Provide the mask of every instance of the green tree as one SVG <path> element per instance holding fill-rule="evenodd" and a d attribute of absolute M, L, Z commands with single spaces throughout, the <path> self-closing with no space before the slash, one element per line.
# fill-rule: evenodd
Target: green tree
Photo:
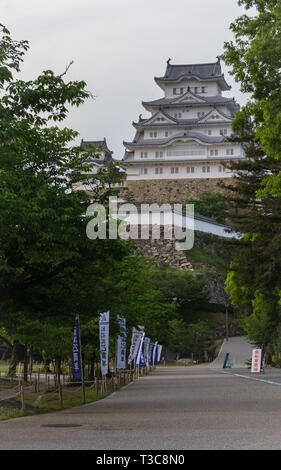
<path fill-rule="evenodd" d="M 76 183 L 86 184 L 92 188 L 92 202 L 106 203 L 109 196 L 116 193 L 110 186 L 109 182 L 118 182 L 122 176 L 111 167 L 94 174 L 90 157 L 99 157 L 94 148 L 86 152 L 72 143 L 78 132 L 61 126 L 71 106 L 78 106 L 91 96 L 84 81 L 65 82 L 68 67 L 60 76 L 49 70 L 44 71 L 35 80 L 25 81 L 15 78 L 28 46 L 27 41 L 14 41 L 5 27 L 0 26 L 0 116 L 1 122 L 0 135 L 0 323 L 16 344 L 23 338 L 19 328 L 26 322 L 38 320 L 42 324 L 47 324 L 50 332 L 52 328 L 71 328 L 75 313 L 80 313 L 86 320 L 105 308 L 101 286 L 103 277 L 107 276 L 117 263 L 131 252 L 130 244 L 126 244 L 119 240 L 89 240 L 86 235 L 87 218 L 85 214 L 89 203 L 89 196 L 83 191 L 72 191 Z"/>
<path fill-rule="evenodd" d="M 170 322 L 169 326 L 171 330 L 171 335 L 170 346 L 177 354 L 177 359 L 181 355 L 185 356 L 188 355 L 195 359 L 200 361 L 203 355 L 203 351 L 207 349 L 213 342 L 213 330 L 209 323 L 201 320 L 195 323 L 191 323 L 189 324 L 182 319 L 175 319 Z"/>
<path fill-rule="evenodd" d="M 231 165 L 238 173 L 239 178 L 232 190 L 232 204 L 236 209 L 236 216 L 232 213 L 232 221 L 243 235 L 234 251 L 235 255 L 227 281 L 227 289 L 234 303 L 244 310 L 245 327 L 250 338 L 258 344 L 263 344 L 269 357 L 278 342 L 275 337 L 280 324 L 279 303 L 281 287 L 280 282 L 280 242 L 281 174 L 280 170 L 281 144 L 280 134 L 281 126 L 281 64 L 280 60 L 281 44 L 281 6 L 279 0 L 239 0 L 238 4 L 248 9 L 256 7 L 253 15 L 243 14 L 230 25 L 234 35 L 234 40 L 226 43 L 223 57 L 226 63 L 232 67 L 231 71 L 236 81 L 240 83 L 242 91 L 250 94 L 250 100 L 235 116 L 233 128 L 246 143 L 246 155 L 249 161 Z"/>
<path fill-rule="evenodd" d="M 177 361 L 181 356 L 187 357 L 186 356 L 190 351 L 189 344 L 190 338 L 190 334 L 188 326 L 184 320 L 180 318 L 181 319 L 174 319 L 169 322 L 169 326 L 171 333 L 170 343 L 169 345 L 172 350 L 176 352 Z"/>
<path fill-rule="evenodd" d="M 225 195 L 212 193 L 207 191 L 200 194 L 199 199 L 186 201 L 187 204 L 194 204 L 194 209 L 195 213 L 208 217 L 214 218 L 217 222 L 224 223 L 226 220 L 228 207 L 225 201 Z"/>
<path fill-rule="evenodd" d="M 246 14 L 242 15 L 233 22 L 230 27 L 234 34 L 234 40 L 226 43 L 223 57 L 226 63 L 232 67 L 230 73 L 234 75 L 235 80 L 241 84 L 241 91 L 251 94 L 251 99 L 236 116 L 234 122 L 234 129 L 239 130 L 242 136 L 252 131 L 262 150 L 270 157 L 280 160 L 281 156 L 281 5 L 279 0 L 239 0 L 239 5 L 243 6 L 248 10 L 252 7 L 256 8 L 256 13 L 253 17 Z M 271 194 L 281 196 L 281 176 L 280 172 L 273 175 L 265 175 L 258 194 Z"/>
<path fill-rule="evenodd" d="M 263 346 L 269 359 L 272 354 L 272 346 L 275 339 L 275 330 L 278 326 L 280 319 L 278 304 L 281 290 L 280 274 L 281 264 L 280 252 L 281 246 L 280 230 L 281 222 L 281 198 L 268 195 L 257 199 L 256 195 L 265 175 L 269 173 L 273 175 L 279 172 L 279 163 L 276 159 L 266 156 L 257 144 L 249 137 L 248 142 L 244 144 L 247 159 L 230 165 L 236 174 L 233 184 L 224 183 L 228 190 L 228 204 L 233 209 L 230 216 L 232 223 L 241 234 L 241 238 L 235 241 L 226 242 L 232 244 L 233 257 L 227 277 L 226 289 L 234 306 L 238 308 L 243 319 L 243 326 L 250 339 L 255 343 Z"/>

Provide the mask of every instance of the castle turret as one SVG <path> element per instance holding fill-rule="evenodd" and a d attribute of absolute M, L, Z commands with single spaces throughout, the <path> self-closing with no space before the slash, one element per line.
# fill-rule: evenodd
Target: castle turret
<path fill-rule="evenodd" d="M 230 161 L 245 158 L 242 146 L 238 143 L 228 140 L 232 133 L 231 128 L 235 112 L 239 110 L 239 106 L 234 99 L 223 96 L 223 92 L 232 89 L 227 83 L 222 72 L 220 60 L 214 63 L 181 65 L 172 65 L 169 58 L 164 76 L 160 77 L 155 77 L 155 81 L 165 94 L 162 98 L 152 101 L 142 101 L 143 106 L 152 116 L 146 119 L 140 116 L 138 122 L 132 122 L 137 132 L 132 142 L 123 142 L 126 149 L 124 160 L 128 163 L 127 172 L 127 181 L 173 180 L 206 179 L 228 178 L 233 176 L 230 170 L 226 169 L 224 165 Z"/>

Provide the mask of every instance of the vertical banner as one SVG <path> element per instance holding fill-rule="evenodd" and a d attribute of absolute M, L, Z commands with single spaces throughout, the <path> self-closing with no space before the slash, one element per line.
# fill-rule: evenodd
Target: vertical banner
<path fill-rule="evenodd" d="M 145 364 L 148 368 L 150 361 L 150 355 L 149 357 L 150 345 L 151 341 L 150 338 L 146 337 L 145 336 L 144 347 L 144 358 Z"/>
<path fill-rule="evenodd" d="M 135 328 L 133 328 L 131 344 L 129 357 L 128 360 L 129 365 L 135 358 L 137 354 L 142 337 L 143 333 L 143 332 L 138 330 Z"/>
<path fill-rule="evenodd" d="M 72 353 L 72 369 L 73 379 L 76 380 L 82 380 L 83 375 L 82 370 L 82 365 L 81 344 L 80 339 L 79 320 L 79 316 L 80 315 L 76 314 L 75 319 L 75 324 L 73 332 Z"/>
<path fill-rule="evenodd" d="M 154 345 L 155 343 L 151 341 L 149 345 L 149 365 L 151 365 L 152 367 L 153 363 L 153 357 Z"/>
<path fill-rule="evenodd" d="M 145 333 L 141 332 L 141 338 L 138 349 L 135 359 L 135 365 L 141 365 L 143 366 L 144 359 L 143 354 L 143 352 Z"/>
<path fill-rule="evenodd" d="M 105 312 L 100 314 L 99 327 L 100 347 L 101 369 L 102 376 L 105 376 L 108 372 L 108 362 L 109 334 L 109 312 Z"/>
<path fill-rule="evenodd" d="M 156 359 L 156 364 L 160 364 L 161 360 L 162 345 L 158 344 L 157 346 Z"/>
<path fill-rule="evenodd" d="M 252 352 L 252 359 L 251 372 L 254 373 L 259 373 L 261 372 L 262 360 L 262 349 L 253 349 Z"/>
<path fill-rule="evenodd" d="M 147 363 L 146 362 L 145 355 L 145 351 L 146 337 L 144 333 L 143 335 L 142 344 L 140 357 L 140 361 L 139 363 L 140 367 L 146 367 Z"/>
<path fill-rule="evenodd" d="M 117 315 L 117 318 L 120 326 L 120 330 L 121 334 L 119 335 L 117 339 L 116 350 L 116 368 L 119 369 L 125 369 L 126 367 L 126 319 Z"/>
<path fill-rule="evenodd" d="M 154 344 L 152 359 L 152 366 L 156 365 L 156 359 L 157 347 L 158 343 L 157 340 Z"/>

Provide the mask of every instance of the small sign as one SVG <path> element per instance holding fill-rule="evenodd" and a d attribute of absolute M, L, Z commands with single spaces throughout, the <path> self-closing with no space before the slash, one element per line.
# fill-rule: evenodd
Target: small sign
<path fill-rule="evenodd" d="M 252 359 L 251 372 L 254 373 L 259 373 L 261 372 L 262 358 L 262 349 L 255 349 L 253 350 L 252 351 Z"/>

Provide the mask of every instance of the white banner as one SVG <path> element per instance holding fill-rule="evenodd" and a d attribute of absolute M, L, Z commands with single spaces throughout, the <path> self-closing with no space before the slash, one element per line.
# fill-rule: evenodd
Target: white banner
<path fill-rule="evenodd" d="M 116 368 L 119 369 L 125 369 L 126 367 L 126 319 L 117 315 L 117 317 L 120 327 L 121 334 L 119 335 L 117 339 L 116 350 Z"/>
<path fill-rule="evenodd" d="M 139 331 L 135 328 L 133 328 L 131 344 L 129 357 L 128 360 L 129 365 L 135 358 L 139 348 L 140 343 L 143 333 L 142 331 Z"/>
<path fill-rule="evenodd" d="M 159 364 L 160 364 L 161 360 L 162 345 L 158 344 L 157 348 L 157 352 L 156 363 Z"/>
<path fill-rule="evenodd" d="M 99 327 L 100 349 L 101 366 L 101 370 L 102 376 L 106 375 L 108 372 L 108 358 L 109 336 L 109 312 L 105 312 L 100 314 Z"/>
<path fill-rule="evenodd" d="M 136 365 L 140 365 L 141 357 L 143 349 L 143 345 L 145 337 L 145 333 L 142 333 L 142 335 L 139 345 L 136 357 L 135 363 Z"/>
<path fill-rule="evenodd" d="M 261 371 L 262 359 L 262 350 L 260 349 L 253 349 L 252 352 L 252 359 L 251 372 L 254 373 L 258 373 Z"/>
<path fill-rule="evenodd" d="M 150 338 L 146 337 L 145 336 L 144 353 L 144 359 L 147 367 L 149 366 L 150 358 L 149 359 L 149 354 L 150 342 L 151 342 Z"/>

